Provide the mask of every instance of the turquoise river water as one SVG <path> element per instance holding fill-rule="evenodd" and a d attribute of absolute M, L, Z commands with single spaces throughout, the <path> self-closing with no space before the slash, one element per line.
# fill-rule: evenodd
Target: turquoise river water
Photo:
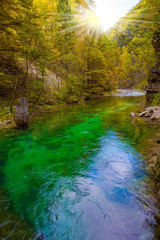
<path fill-rule="evenodd" d="M 140 153 L 146 138 L 152 134 L 154 130 L 140 119 L 135 124 L 131 123 L 130 112 L 137 112 L 143 110 L 145 102 L 145 96 L 135 96 L 124 97 L 112 96 L 90 101 L 79 105 L 73 105 L 49 114 L 35 118 L 28 129 L 16 129 L 4 130 L 0 132 L 0 208 L 1 219 L 0 228 L 1 239 L 34 239 L 57 240 L 142 240 L 153 239 L 155 227 L 155 217 L 152 205 L 146 189 L 149 183 L 144 157 Z"/>

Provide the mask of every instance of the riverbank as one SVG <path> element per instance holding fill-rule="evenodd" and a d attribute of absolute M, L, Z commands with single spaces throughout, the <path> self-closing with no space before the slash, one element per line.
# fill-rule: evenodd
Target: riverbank
<path fill-rule="evenodd" d="M 58 103 L 58 102 L 54 104 L 50 105 L 45 103 L 39 104 L 31 103 L 27 104 L 29 105 L 29 112 L 31 116 L 31 118 L 36 115 L 54 112 L 57 109 L 61 108 L 66 107 L 73 104 L 79 104 L 86 101 L 96 99 L 98 99 L 102 97 L 107 97 L 111 96 L 116 97 L 120 97 L 135 96 L 133 97 L 140 96 L 144 96 L 146 92 L 142 91 L 133 90 L 125 89 L 119 89 L 119 90 L 112 92 L 105 93 L 104 95 L 97 95 L 86 100 L 81 100 L 78 102 L 74 102 L 69 104 L 64 102 Z M 9 128 L 16 127 L 16 125 L 14 122 L 14 118 L 15 106 L 13 106 L 13 113 L 10 113 L 10 103 L 6 101 L 0 101 L 1 106 L 0 111 L 0 129 L 5 128 Z"/>
<path fill-rule="evenodd" d="M 156 217 L 156 221 L 157 227 L 155 233 L 155 239 L 159 239 L 160 233 L 160 217 L 159 213 L 160 207 L 160 132 L 159 123 L 155 122 L 154 123 L 155 129 L 158 132 L 146 140 L 146 146 L 143 152 L 144 157 L 145 155 L 145 159 L 147 162 L 147 171 L 149 175 L 150 182 L 149 183 L 150 186 L 148 190 L 150 196 L 150 200 L 149 201 L 153 203 L 154 201 L 154 205 L 153 212 L 155 213 Z M 153 121 L 151 120 L 146 120 L 152 125 L 153 125 Z"/>
<path fill-rule="evenodd" d="M 148 124 L 154 126 L 155 130 L 156 133 L 148 139 L 147 138 L 146 145 L 146 146 L 143 153 L 146 158 L 147 163 L 148 161 L 148 167 L 147 167 L 149 175 L 150 174 L 153 181 L 153 186 L 155 194 L 158 200 L 159 198 L 160 200 L 160 127 L 159 129 L 160 123 L 160 106 L 156 106 L 152 107 L 147 107 L 144 112 L 143 112 L 138 116 L 144 119 Z M 160 206 L 160 202 L 159 200 L 159 204 Z"/>
<path fill-rule="evenodd" d="M 146 160 L 148 163 L 147 169 L 153 181 L 154 187 L 154 191 L 155 193 L 158 197 L 160 200 L 160 130 L 158 125 L 154 127 L 157 129 L 157 133 L 152 136 L 148 139 L 147 139 L 146 143 L 146 147 L 143 152 L 144 155 Z"/>
<path fill-rule="evenodd" d="M 154 107 L 150 106 L 152 107 L 147 107 L 144 112 L 140 113 L 139 116 L 140 117 L 144 118 L 145 120 L 149 122 L 155 124 L 156 122 L 156 124 L 160 123 L 160 106 L 152 106 Z"/>
<path fill-rule="evenodd" d="M 147 123 L 150 126 L 154 127 L 154 131 L 153 135 L 146 139 L 145 142 L 145 146 L 143 146 L 143 150 L 142 152 L 145 157 L 145 159 L 148 163 L 147 170 L 150 175 L 153 182 L 153 188 L 155 195 L 158 200 L 159 207 L 160 205 L 160 200 L 159 202 L 160 196 L 160 127 L 160 106 L 149 106 L 151 107 L 147 107 L 144 112 L 140 113 L 138 117 L 144 119 Z"/>
<path fill-rule="evenodd" d="M 54 112 L 57 109 L 63 108 L 67 106 L 68 104 L 63 103 L 61 104 L 49 105 L 43 104 L 45 105 L 34 105 L 30 104 L 29 109 L 29 111 L 31 118 L 37 115 L 48 113 Z M 14 110 L 12 114 L 9 112 L 9 108 L 7 107 L 2 111 L 0 113 L 0 130 L 5 128 L 9 128 L 16 127 L 16 125 L 14 121 Z"/>

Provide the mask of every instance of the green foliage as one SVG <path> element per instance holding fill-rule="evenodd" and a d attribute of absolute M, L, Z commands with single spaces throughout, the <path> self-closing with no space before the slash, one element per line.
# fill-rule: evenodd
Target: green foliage
<path fill-rule="evenodd" d="M 0 32 L 1 36 L 0 43 L 0 86 L 7 93 L 6 89 L 10 88 L 9 94 L 13 90 L 10 98 L 12 103 L 23 93 L 31 102 L 39 102 L 43 101 L 50 102 L 64 101 L 69 103 L 74 102 L 97 95 L 102 94 L 106 91 L 111 91 L 120 87 L 145 86 L 149 70 L 153 65 L 155 61 L 155 54 L 152 45 L 152 28 L 159 21 L 157 11 L 155 11 L 158 2 L 155 0 L 152 5 L 150 1 L 142 1 L 118 24 L 118 28 L 113 28 L 110 33 L 111 41 L 105 33 L 89 31 L 83 25 L 79 27 L 77 20 L 77 16 L 74 12 L 78 5 L 88 8 L 93 1 L 77 0 L 13 0 L 2 0 L 0 7 Z"/>
<path fill-rule="evenodd" d="M 113 29 L 109 32 L 111 39 L 116 41 L 118 45 L 121 49 L 122 54 L 121 55 L 121 75 L 120 80 L 121 86 L 131 87 L 136 85 L 137 86 L 145 87 L 148 78 L 149 70 L 155 65 L 156 59 L 155 52 L 152 45 L 152 41 L 154 29 L 160 24 L 159 19 L 160 13 L 159 15 L 160 8 L 159 1 L 143 0 L 123 18 L 117 23 Z"/>
<path fill-rule="evenodd" d="M 116 88 L 116 79 L 120 55 L 118 48 L 107 38 L 105 34 L 100 33 L 96 36 L 94 32 L 87 33 L 82 36 L 78 33 L 74 14 L 73 13 L 78 4 L 89 8 L 90 3 L 83 0 L 79 1 L 61 0 L 56 1 L 48 0 L 43 0 L 39 1 L 35 0 L 17 1 L 3 0 L 0 8 L 0 12 L 3 16 L 0 25 L 0 29 L 2 32 L 2 37 L 0 43 L 0 60 L 3 64 L 0 73 L 6 71 L 7 75 L 12 75 L 17 77 L 17 84 L 11 84 L 14 89 L 15 100 L 18 96 L 19 88 L 23 89 L 23 94 L 32 102 L 36 100 L 39 101 L 43 99 L 51 97 L 55 101 L 76 102 L 83 98 L 90 97 L 90 95 L 101 94 L 104 90 L 108 90 Z M 56 81 L 51 81 L 47 75 L 50 70 L 53 72 L 50 75 L 56 74 Z M 7 77 L 4 80 L 4 86 L 7 86 Z M 7 63 L 10 58 L 9 66 Z M 14 65 L 14 67 L 9 67 Z M 10 68 L 15 70 L 10 70 Z"/>
<path fill-rule="evenodd" d="M 152 106 L 155 106 L 160 105 L 160 93 L 157 93 L 157 95 L 156 93 L 152 102 Z"/>

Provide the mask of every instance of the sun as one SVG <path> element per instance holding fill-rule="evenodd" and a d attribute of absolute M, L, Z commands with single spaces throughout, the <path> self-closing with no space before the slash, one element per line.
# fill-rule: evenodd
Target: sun
<path fill-rule="evenodd" d="M 102 22 L 101 23 L 101 18 L 97 16 L 96 12 L 91 10 L 87 10 L 89 11 L 86 11 L 85 15 L 85 19 L 86 23 L 90 28 L 95 29 L 101 28 Z"/>
<path fill-rule="evenodd" d="M 79 35 L 83 35 L 85 36 L 90 35 L 90 34 L 95 36 L 96 37 L 100 34 L 102 27 L 101 17 L 97 16 L 95 9 L 81 8 L 83 7 L 79 8 L 78 8 L 74 14 L 74 24 L 75 22 L 74 29 L 75 29 L 77 34 Z"/>

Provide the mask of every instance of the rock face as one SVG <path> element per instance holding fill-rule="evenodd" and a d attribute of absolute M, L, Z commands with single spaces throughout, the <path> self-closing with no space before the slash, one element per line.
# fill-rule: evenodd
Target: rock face
<path fill-rule="evenodd" d="M 14 117 L 14 122 L 15 120 L 16 125 L 21 126 L 25 126 L 29 124 L 30 116 L 28 110 L 28 105 L 26 99 L 23 97 L 22 96 L 19 100 L 19 104 L 16 107 L 16 109 Z"/>
<path fill-rule="evenodd" d="M 146 95 L 148 103 L 152 102 L 154 95 L 155 94 L 160 92 L 160 30 L 158 29 L 154 32 L 153 37 L 152 44 L 154 48 L 157 60 L 154 67 L 150 72 L 148 79 L 149 86 L 148 87 L 147 91 L 147 95 Z"/>

